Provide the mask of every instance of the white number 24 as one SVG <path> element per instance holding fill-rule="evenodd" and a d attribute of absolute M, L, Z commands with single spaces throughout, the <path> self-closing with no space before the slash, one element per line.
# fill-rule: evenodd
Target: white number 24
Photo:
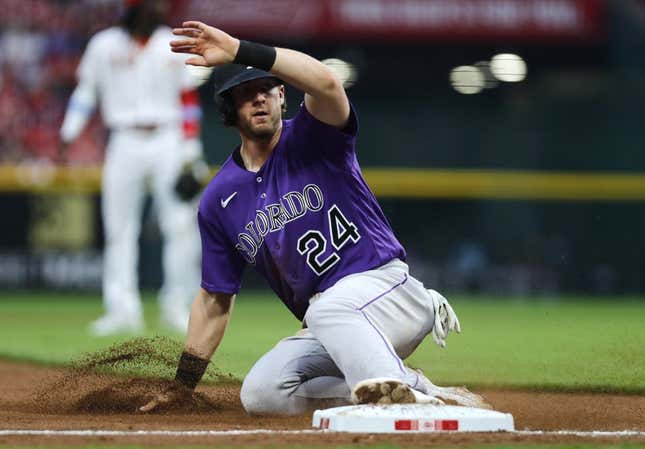
<path fill-rule="evenodd" d="M 298 253 L 302 255 L 306 255 L 306 261 L 310 268 L 319 276 L 323 274 L 339 262 L 340 257 L 336 252 L 332 252 L 327 258 L 321 261 L 321 255 L 325 253 L 327 246 L 327 240 L 321 232 L 316 230 L 309 230 L 298 239 L 297 246 Z M 350 239 L 355 244 L 361 237 L 355 225 L 347 219 L 335 204 L 327 211 L 331 243 L 336 250 L 340 250 Z"/>

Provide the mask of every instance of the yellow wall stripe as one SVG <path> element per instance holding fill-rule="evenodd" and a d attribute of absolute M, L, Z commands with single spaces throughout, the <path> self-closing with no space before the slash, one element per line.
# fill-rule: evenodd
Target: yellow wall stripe
<path fill-rule="evenodd" d="M 424 170 L 391 168 L 393 169 L 365 169 L 364 176 L 377 195 L 385 197 L 491 199 L 561 200 L 645 200 L 645 173 L 631 174 L 609 173 L 576 173 L 492 170 Z"/>
<path fill-rule="evenodd" d="M 645 200 L 645 173 L 588 173 L 523 171 L 507 170 L 465 170 L 382 168 L 365 168 L 362 173 L 377 196 L 403 198 L 502 199 L 537 200 Z M 0 192 L 53 193 L 96 193 L 100 191 L 101 167 L 57 167 L 49 165 L 34 164 L 30 165 L 0 165 Z M 213 173 L 219 168 L 214 166 Z"/>
<path fill-rule="evenodd" d="M 7 165 L 0 165 L 0 192 L 50 193 L 96 193 L 100 191 L 102 166 L 80 167 L 57 167 L 53 165 L 38 163 L 33 164 Z"/>

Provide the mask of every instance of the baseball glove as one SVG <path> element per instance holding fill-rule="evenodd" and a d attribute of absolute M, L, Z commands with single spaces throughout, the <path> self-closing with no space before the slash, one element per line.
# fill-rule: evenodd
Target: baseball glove
<path fill-rule="evenodd" d="M 176 194 L 182 201 L 189 202 L 199 195 L 209 179 L 209 170 L 207 165 L 203 159 L 198 159 L 185 163 L 175 183 L 174 189 Z"/>

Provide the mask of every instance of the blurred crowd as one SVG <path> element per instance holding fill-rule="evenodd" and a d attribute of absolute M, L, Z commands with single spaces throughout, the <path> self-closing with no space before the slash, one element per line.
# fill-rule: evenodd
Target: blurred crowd
<path fill-rule="evenodd" d="M 58 133 L 69 97 L 76 83 L 75 72 L 84 47 L 90 37 L 97 31 L 112 25 L 118 20 L 121 2 L 117 0 L 3 0 L 0 18 L 0 163 L 13 163 L 31 160 L 56 160 L 59 139 Z M 105 131 L 96 115 L 92 122 L 70 150 L 69 159 L 77 164 L 92 164 L 102 161 Z"/>

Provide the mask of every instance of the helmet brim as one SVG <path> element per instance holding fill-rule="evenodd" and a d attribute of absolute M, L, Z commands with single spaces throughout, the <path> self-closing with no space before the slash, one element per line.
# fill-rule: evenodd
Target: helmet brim
<path fill-rule="evenodd" d="M 234 65 L 239 66 L 235 68 L 233 73 L 228 76 L 216 89 L 216 95 L 220 96 L 226 93 L 226 92 L 239 85 L 254 80 L 264 78 L 273 78 L 279 81 L 279 78 L 268 72 L 249 66 L 245 66 L 234 64 Z"/>

